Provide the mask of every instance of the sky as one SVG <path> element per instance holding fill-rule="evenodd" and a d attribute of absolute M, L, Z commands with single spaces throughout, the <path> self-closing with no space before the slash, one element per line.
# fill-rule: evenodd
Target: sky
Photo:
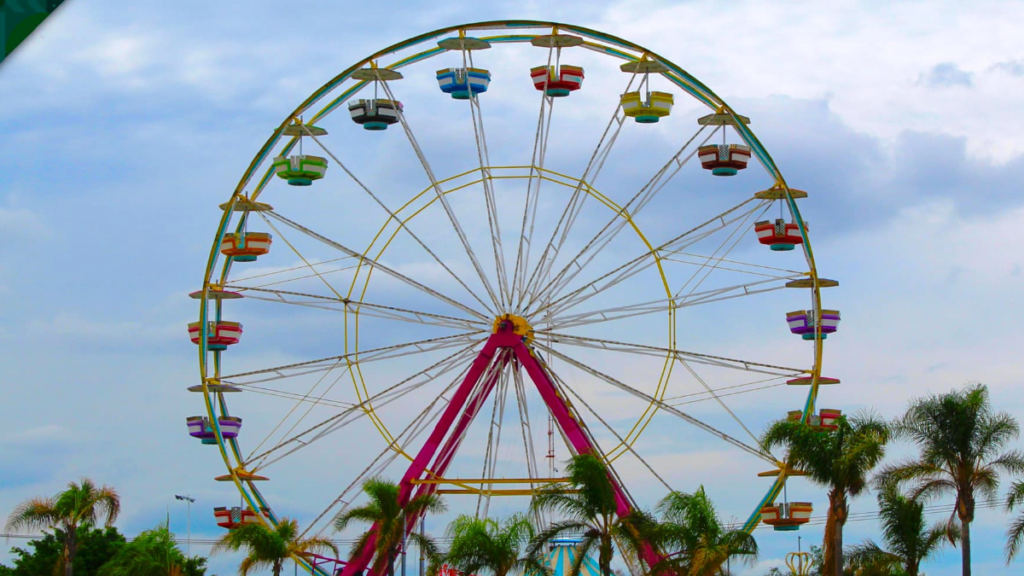
<path fill-rule="evenodd" d="M 810 2 L 496 2 L 487 4 L 382 2 L 356 10 L 327 2 L 303 2 L 289 9 L 263 2 L 141 4 L 116 0 L 69 1 L 0 67 L 0 298 L 0 358 L 5 384 L 0 416 L 0 519 L 25 498 L 53 493 L 82 475 L 118 487 L 125 501 L 118 528 L 133 535 L 170 517 L 173 530 L 184 536 L 187 512 L 174 493 L 197 497 L 191 520 L 192 537 L 210 539 L 220 534 L 208 511 L 238 497 L 210 477 L 223 473 L 221 460 L 186 437 L 182 417 L 201 413 L 199 397 L 183 389 L 198 382 L 195 348 L 184 336 L 197 308 L 187 297 L 201 279 L 223 202 L 266 137 L 306 96 L 340 71 L 382 47 L 426 31 L 459 23 L 508 18 L 563 21 L 615 34 L 652 49 L 687 69 L 745 116 L 792 186 L 811 193 L 803 203 L 821 276 L 840 280 L 824 297 L 844 314 L 840 331 L 826 342 L 825 373 L 844 382 L 822 390 L 820 405 L 895 417 L 912 398 L 977 382 L 988 384 L 994 406 L 1023 419 L 1020 304 L 1024 215 L 1024 113 L 1024 44 L 1014 26 L 1024 18 L 1024 6 L 1015 2 L 833 2 L 826 7 Z M 744 519 L 768 486 L 753 475 L 765 465 L 660 414 L 636 446 L 673 487 L 691 491 L 704 484 L 726 519 Z M 800 299 L 774 294 L 685 311 L 680 347 L 801 366 L 808 350 L 786 333 L 779 314 Z M 296 464 L 276 469 L 266 491 L 280 513 L 310 521 L 353 469 L 367 465 L 383 444 L 364 421 L 297 455 Z M 335 354 L 344 331 L 330 315 L 243 301 L 246 334 L 231 359 L 242 370 Z M 525 46 L 488 61 L 495 79 L 484 101 L 492 160 L 528 161 L 537 103 L 524 69 L 544 62 Z M 282 214 L 355 243 L 372 234 L 383 217 L 331 162 L 329 177 L 307 190 L 273 184 L 266 196 Z M 400 84 L 411 124 L 439 174 L 452 175 L 477 161 L 465 110 L 440 97 L 427 63 Z M 429 184 L 397 126 L 383 134 L 362 134 L 342 116 L 329 123 L 331 149 L 393 203 Z M 583 89 L 559 104 L 550 163 L 578 176 L 587 160 L 625 77 L 604 75 L 597 56 L 574 54 L 589 70 Z M 661 240 L 736 203 L 736 194 L 772 184 L 761 170 L 719 183 L 690 166 L 644 215 L 644 228 Z M 596 187 L 619 199 L 690 135 L 698 108 L 677 92 L 675 118 L 645 132 L 630 124 Z M 981 510 L 972 531 L 975 570 L 995 575 L 1016 573 L 1002 561 L 1002 535 L 1010 517 L 997 508 Z M 643 407 L 619 392 L 601 392 L 583 373 L 565 369 L 566 381 L 619 431 L 628 431 Z M 730 407 L 756 430 L 802 401 L 800 394 L 784 387 L 727 398 Z M 383 263 L 457 294 L 449 276 L 401 234 Z M 473 272 L 436 204 L 414 230 L 462 277 Z M 653 386 L 655 364 L 609 354 L 577 353 L 611 375 Z M 796 547 L 795 537 L 758 529 L 759 562 L 739 573 L 760 576 Z M 588 335 L 661 345 L 663 324 L 650 318 Z M 247 431 L 269 431 L 281 400 L 243 394 Z M 628 455 L 618 470 L 645 507 L 661 487 Z M 376 278 L 374 288 L 386 304 L 429 307 L 436 304 L 390 279 Z M 399 428 L 441 389 L 428 387 L 384 413 L 389 425 Z M 282 271 L 298 262 L 276 232 L 273 257 L 244 269 L 247 275 Z M 366 368 L 368 380 L 384 382 L 414 370 L 416 359 L 400 358 Z M 473 235 L 486 234 L 485 213 L 462 197 L 451 197 Z M 766 255 L 751 244 L 736 257 L 801 270 L 797 255 Z M 743 432 L 707 402 L 684 409 L 740 437 Z M 959 552 L 951 549 L 924 567 L 930 576 L 958 574 Z M 366 320 L 364 338 L 384 346 L 398 338 L 388 323 Z M 879 537 L 869 517 L 847 525 L 846 542 Z M 601 266 L 638 251 L 637 238 L 624 233 Z M 790 486 L 823 513 L 827 500 L 822 489 L 796 482 Z M 338 255 L 304 238 L 295 245 L 318 263 Z M 215 574 L 232 574 L 238 560 L 227 555 L 212 559 Z M 600 226 L 602 212 L 592 205 L 582 216 L 580 228 Z M 851 502 L 854 513 L 877 509 L 870 493 Z M 821 541 L 821 525 L 801 530 L 802 546 Z M 0 563 L 24 541 L 13 539 L 0 548 Z M 496 516 L 516 510 L 508 499 L 491 507 Z M 705 377 L 727 385 L 729 374 L 709 369 Z M 890 459 L 911 453 L 909 446 L 894 445 Z M 534 420 L 535 437 L 544 440 L 544 418 Z M 300 286 L 324 292 L 314 278 Z M 349 388 L 331 397 L 351 401 Z"/>

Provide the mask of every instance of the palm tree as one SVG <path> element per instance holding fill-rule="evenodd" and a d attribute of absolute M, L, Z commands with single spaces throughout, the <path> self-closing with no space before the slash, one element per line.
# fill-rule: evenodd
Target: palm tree
<path fill-rule="evenodd" d="M 440 496 L 431 493 L 418 495 L 412 499 L 403 507 L 399 501 L 399 486 L 393 482 L 385 479 L 374 478 L 366 481 L 363 485 L 363 491 L 371 498 L 368 503 L 360 507 L 350 509 L 335 517 L 335 530 L 342 531 L 353 521 L 361 521 L 375 526 L 376 531 L 371 530 L 364 533 L 355 543 L 352 549 L 352 557 L 363 551 L 372 537 L 375 555 L 372 574 L 381 574 L 383 569 L 387 567 L 387 574 L 394 576 L 394 560 L 406 537 L 413 541 L 423 551 L 426 557 L 434 557 L 437 553 L 437 547 L 430 538 L 414 533 L 406 535 L 407 519 L 420 517 L 426 513 L 442 513 L 447 509 Z"/>
<path fill-rule="evenodd" d="M 933 394 L 913 401 L 905 414 L 893 427 L 897 436 L 911 439 L 920 449 L 919 457 L 888 466 L 883 470 L 880 481 L 884 483 L 913 482 L 912 499 L 930 499 L 946 493 L 955 493 L 955 512 L 950 522 L 959 517 L 961 528 L 962 575 L 971 576 L 970 524 L 974 519 L 976 494 L 990 501 L 994 500 L 997 494 L 1000 473 L 1017 474 L 1024 471 L 1024 454 L 1016 450 L 1000 453 L 1008 442 L 1019 436 L 1019 426 L 1015 419 L 1005 412 L 994 413 L 989 402 L 987 387 L 980 384 L 938 395 Z"/>
<path fill-rule="evenodd" d="M 494 576 L 506 576 L 510 574 L 545 574 L 549 570 L 537 557 L 525 555 L 527 545 L 535 536 L 534 526 L 526 516 L 517 514 L 505 519 L 501 524 L 492 519 L 482 519 L 464 515 L 460 516 L 449 525 L 447 534 L 452 543 L 448 551 L 435 557 L 431 564 L 431 576 L 435 574 L 442 561 L 462 574 L 473 574 L 488 573 Z"/>
<path fill-rule="evenodd" d="M 1007 563 L 1011 562 L 1016 556 L 1019 551 L 1021 544 L 1024 543 L 1024 513 L 1013 520 L 1006 534 L 1007 538 L 1007 543 L 1005 549 Z M 1018 481 L 1012 484 L 1006 499 L 1006 505 L 1007 511 L 1013 511 L 1019 507 L 1024 501 L 1024 482 Z"/>
<path fill-rule="evenodd" d="M 788 449 L 788 463 L 793 467 L 804 471 L 812 482 L 828 488 L 829 506 L 823 545 L 825 557 L 821 572 L 825 576 L 841 576 L 843 572 L 843 529 L 849 513 L 849 498 L 859 496 L 868 486 L 868 474 L 883 458 L 889 435 L 888 426 L 872 414 L 860 414 L 851 418 L 841 417 L 836 424 L 836 430 L 820 431 L 800 421 L 780 420 L 771 425 L 760 441 L 767 449 L 785 445 Z"/>
<path fill-rule="evenodd" d="M 50 498 L 33 498 L 18 505 L 11 514 L 6 524 L 7 533 L 18 529 L 54 529 L 57 534 L 62 535 L 63 554 L 54 569 L 54 573 L 59 573 L 62 565 L 65 576 L 73 576 L 73 564 L 77 548 L 77 529 L 81 526 L 95 526 L 102 516 L 105 526 L 111 526 L 120 512 L 120 498 L 115 489 L 108 486 L 96 487 L 92 480 L 84 477 L 79 483 L 69 482 L 67 489 Z"/>
<path fill-rule="evenodd" d="M 280 576 L 285 562 L 290 558 L 329 551 L 338 556 L 337 547 L 328 539 L 320 537 L 301 538 L 297 521 L 283 517 L 276 526 L 269 526 L 261 522 L 245 523 L 231 529 L 215 543 L 211 551 L 212 554 L 228 551 L 236 552 L 245 548 L 247 555 L 239 566 L 238 575 L 245 576 L 254 571 L 270 568 L 275 576 Z"/>
<path fill-rule="evenodd" d="M 714 576 L 719 574 L 729 558 L 736 555 L 742 556 L 745 563 L 752 564 L 758 553 L 758 546 L 753 536 L 741 530 L 728 530 L 724 529 L 713 504 L 701 486 L 694 494 L 672 492 L 661 501 L 657 508 L 661 516 L 660 524 L 656 529 L 656 541 L 660 549 L 670 553 L 664 560 L 651 569 L 653 574 L 666 573 L 693 576 Z"/>
<path fill-rule="evenodd" d="M 888 549 L 883 549 L 871 539 L 850 548 L 848 555 L 850 565 L 866 573 L 887 573 L 902 572 L 909 576 L 918 576 L 921 562 L 940 550 L 948 543 L 953 545 L 960 536 L 958 528 L 944 522 L 928 528 L 924 514 L 924 504 L 914 500 L 899 492 L 895 485 L 884 486 L 878 497 L 882 539 Z"/>
<path fill-rule="evenodd" d="M 610 576 L 612 559 L 614 554 L 613 542 L 625 547 L 623 553 L 631 557 L 639 554 L 645 540 L 641 536 L 651 534 L 650 519 L 640 511 L 624 517 L 617 516 L 616 493 L 607 467 L 603 461 L 590 454 L 580 454 L 572 458 L 566 468 L 569 482 L 552 485 L 535 494 L 531 503 L 531 510 L 535 512 L 554 512 L 563 516 L 564 520 L 552 523 L 549 527 L 537 534 L 528 547 L 527 555 L 538 559 L 543 553 L 544 546 L 551 540 L 563 535 L 583 535 L 578 548 L 578 555 L 567 576 L 578 576 L 588 553 L 597 547 L 599 567 L 603 576 Z"/>
<path fill-rule="evenodd" d="M 126 544 L 108 561 L 98 570 L 98 576 L 185 576 L 195 573 L 205 565 L 205 559 L 196 557 L 187 559 L 176 543 L 174 534 L 163 524 L 153 529 L 145 531 Z"/>

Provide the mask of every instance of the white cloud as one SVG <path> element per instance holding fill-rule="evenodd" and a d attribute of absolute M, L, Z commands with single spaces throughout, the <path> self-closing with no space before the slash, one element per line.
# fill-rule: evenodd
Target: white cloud
<path fill-rule="evenodd" d="M 99 321 L 90 319 L 77 312 L 60 312 L 51 318 L 31 320 L 26 327 L 27 334 L 42 339 L 66 338 L 83 342 L 90 342 L 100 344 L 117 344 L 134 343 L 138 344 L 177 337 L 183 339 L 188 337 L 183 323 L 173 325 L 157 326 L 137 321 Z"/>
<path fill-rule="evenodd" d="M 13 436 L 11 440 L 20 444 L 25 443 L 50 442 L 55 440 L 66 441 L 73 438 L 70 434 L 69 430 L 63 426 L 56 424 L 46 424 L 48 425 L 39 426 L 20 431 Z"/>
<path fill-rule="evenodd" d="M 1024 146 L 1016 136 L 1024 127 L 1024 119 L 1015 111 L 1024 93 L 1024 82 L 1012 75 L 989 73 L 990 67 L 1020 54 L 1019 32 L 1013 23 L 1020 21 L 1024 7 L 1018 4 L 989 1 L 969 5 L 953 2 L 874 3 L 868 10 L 863 3 L 848 1 L 830 3 L 827 8 L 807 2 L 765 4 L 748 1 L 726 5 L 706 0 L 681 4 L 666 4 L 650 1 L 616 2 L 594 26 L 638 42 L 672 59 L 724 96 L 761 97 L 780 94 L 803 98 L 828 98 L 833 109 L 856 130 L 891 139 L 908 129 L 967 137 L 971 154 L 1001 163 L 1024 152 Z M 936 70 L 936 65 L 949 67 L 946 79 L 958 84 L 973 74 L 972 90 L 918 84 L 917 79 Z"/>
<path fill-rule="evenodd" d="M 48 235 L 48 230 L 41 219 L 31 210 L 24 208 L 8 208 L 0 207 L 0 233 L 8 238 L 15 237 L 34 239 L 42 238 Z"/>

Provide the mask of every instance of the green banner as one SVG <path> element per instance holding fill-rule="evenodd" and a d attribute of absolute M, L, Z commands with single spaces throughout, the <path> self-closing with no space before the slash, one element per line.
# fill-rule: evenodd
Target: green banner
<path fill-rule="evenodd" d="M 0 0 L 0 63 L 13 52 L 46 18 L 62 4 L 64 0 Z"/>

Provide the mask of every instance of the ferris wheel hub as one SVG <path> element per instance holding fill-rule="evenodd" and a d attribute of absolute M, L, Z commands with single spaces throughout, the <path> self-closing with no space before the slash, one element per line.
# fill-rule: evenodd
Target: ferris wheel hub
<path fill-rule="evenodd" d="M 521 316 L 510 314 L 504 314 L 498 316 L 494 321 L 492 333 L 497 334 L 505 332 L 512 333 L 521 337 L 524 343 L 529 344 L 533 342 L 534 338 L 534 330 L 527 320 Z"/>

